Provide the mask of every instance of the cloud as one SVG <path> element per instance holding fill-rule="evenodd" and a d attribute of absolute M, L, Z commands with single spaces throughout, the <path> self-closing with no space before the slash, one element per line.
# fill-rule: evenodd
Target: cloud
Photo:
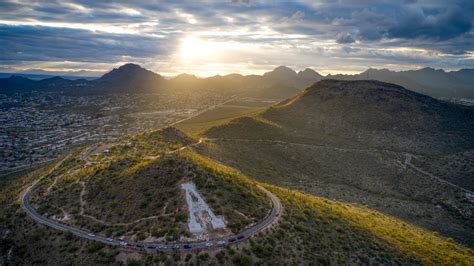
<path fill-rule="evenodd" d="M 249 4 L 250 2 L 250 0 L 232 0 L 232 3 L 237 4 L 243 3 L 244 4 Z"/>
<path fill-rule="evenodd" d="M 337 39 L 336 42 L 340 44 L 344 44 L 353 43 L 355 42 L 355 40 L 350 34 L 346 33 L 347 34 L 340 34 Z"/>
<path fill-rule="evenodd" d="M 302 67 L 311 66 L 317 61 L 331 69 L 383 65 L 412 66 L 416 64 L 435 64 L 438 68 L 473 67 L 473 51 L 474 33 L 472 27 L 474 19 L 474 4 L 473 0 L 433 1 L 424 0 L 414 1 L 369 0 L 353 1 L 302 0 L 288 1 L 249 1 L 241 0 L 217 1 L 207 0 L 188 2 L 165 0 L 159 2 L 142 0 L 92 1 L 87 0 L 51 1 L 20 1 L 6 0 L 0 2 L 0 66 L 16 65 L 24 67 L 30 62 L 72 62 L 79 67 L 99 65 L 102 70 L 104 65 L 125 61 L 131 61 L 162 68 L 170 72 L 174 69 L 186 69 L 186 65 L 177 66 L 174 60 L 180 41 L 190 36 L 196 36 L 207 42 L 227 43 L 232 46 L 258 50 L 263 52 L 241 57 L 242 52 L 231 54 L 221 64 L 232 70 L 231 65 L 241 66 L 247 63 L 257 69 L 270 68 L 275 64 L 291 64 Z M 427 51 L 428 56 L 420 57 L 416 51 Z M 435 54 L 439 61 L 429 60 L 429 54 Z M 348 64 L 348 59 L 355 64 Z"/>
<path fill-rule="evenodd" d="M 445 13 L 427 14 L 422 11 L 409 11 L 401 22 L 388 29 L 388 36 L 395 38 L 405 38 L 409 39 L 416 38 L 420 38 L 436 40 L 447 40 L 458 36 L 470 31 L 472 29 L 471 18 L 467 17 L 459 8 L 449 8 Z"/>
<path fill-rule="evenodd" d="M 337 16 L 333 21 L 333 24 L 350 29 L 362 40 L 373 41 L 377 41 L 383 39 L 396 39 L 415 40 L 420 39 L 429 40 L 433 42 L 448 40 L 462 35 L 471 31 L 472 27 L 472 9 L 463 11 L 460 6 L 453 5 L 439 6 L 421 6 L 414 2 L 409 5 L 376 5 L 372 7 L 367 7 L 352 10 L 350 15 Z"/>
<path fill-rule="evenodd" d="M 97 33 L 86 30 L 78 29 L 44 27 L 40 26 L 24 26 L 0 25 L 0 41 L 2 45 L 0 48 L 0 61 L 57 61 L 59 60 L 89 62 L 109 62 L 124 61 L 125 57 L 130 60 L 137 59 L 148 58 L 159 55 L 168 55 L 173 47 L 173 38 L 169 36 L 167 40 L 148 36 L 116 34 Z"/>

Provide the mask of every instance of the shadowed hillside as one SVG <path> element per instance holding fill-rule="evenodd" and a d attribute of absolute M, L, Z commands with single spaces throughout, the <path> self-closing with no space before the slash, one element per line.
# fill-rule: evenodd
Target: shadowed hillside
<path fill-rule="evenodd" d="M 297 95 L 262 112 L 240 117 L 209 129 L 203 134 L 207 139 L 208 145 L 202 149 L 203 153 L 239 169 L 248 175 L 259 180 L 335 199 L 366 204 L 373 208 L 473 245 L 474 239 L 472 223 L 473 204 L 468 200 L 466 192 L 472 191 L 472 173 L 469 169 L 473 162 L 472 152 L 474 148 L 473 129 L 473 109 L 447 103 L 409 91 L 399 86 L 375 81 L 347 81 L 323 80 Z"/>
<path fill-rule="evenodd" d="M 352 142 L 356 145 L 366 145 L 401 150 L 427 152 L 457 151 L 471 147 L 474 142 L 474 136 L 468 133 L 474 131 L 474 113 L 473 109 L 439 101 L 427 96 L 415 93 L 396 85 L 375 81 L 349 81 L 323 80 L 310 87 L 301 93 L 271 108 L 261 115 L 265 118 L 270 120 L 283 127 L 280 131 L 291 131 L 292 137 L 298 137 L 306 139 L 335 138 L 347 142 Z M 219 136 L 219 128 L 215 128 L 208 131 L 207 136 Z M 227 132 L 235 130 L 223 127 Z M 242 134 L 253 134 L 244 130 Z"/>

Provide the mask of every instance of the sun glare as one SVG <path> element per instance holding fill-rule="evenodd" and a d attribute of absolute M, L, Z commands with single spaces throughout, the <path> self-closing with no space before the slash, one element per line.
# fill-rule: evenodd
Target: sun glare
<path fill-rule="evenodd" d="M 175 69 L 179 73 L 187 72 L 195 74 L 199 76 L 207 76 L 230 73 L 241 73 L 250 74 L 261 73 L 260 69 L 252 68 L 251 60 L 262 50 L 260 46 L 253 44 L 249 44 L 227 40 L 216 40 L 212 38 L 201 37 L 199 32 L 181 39 L 181 40 L 175 55 L 176 60 L 174 65 Z M 236 58 L 245 62 L 235 62 Z"/>
<path fill-rule="evenodd" d="M 193 37 L 188 37 L 183 40 L 181 44 L 180 55 L 183 59 L 188 60 L 198 59 L 205 58 L 214 57 L 221 53 L 223 49 L 219 43 L 212 42 Z"/>

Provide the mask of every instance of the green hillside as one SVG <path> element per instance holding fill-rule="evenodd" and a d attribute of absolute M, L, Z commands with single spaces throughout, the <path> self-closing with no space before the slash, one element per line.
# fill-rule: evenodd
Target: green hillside
<path fill-rule="evenodd" d="M 263 219 L 270 209 L 269 201 L 263 193 L 250 184 L 240 183 L 223 175 L 206 170 L 199 162 L 192 159 L 192 152 L 182 149 L 174 150 L 180 143 L 183 147 L 190 144 L 191 139 L 172 129 L 163 131 L 143 134 L 114 144 L 107 152 L 94 156 L 92 161 L 84 157 L 84 152 L 71 154 L 58 169 L 43 179 L 31 197 L 31 201 L 42 215 L 59 219 L 68 218 L 63 222 L 91 231 L 115 237 L 122 237 L 136 241 L 153 238 L 176 242 L 183 236 L 189 237 L 187 230 L 187 209 L 183 192 L 180 187 L 181 183 L 193 181 L 217 215 L 221 215 L 226 219 L 228 228 L 235 233 L 249 225 Z"/>
<path fill-rule="evenodd" d="M 187 262 L 203 264 L 252 264 L 262 262 L 268 263 L 301 264 L 316 263 L 325 264 L 411 264 L 416 263 L 453 265 L 451 264 L 468 265 L 474 258 L 473 251 L 445 237 L 361 205 L 326 199 L 295 191 L 290 189 L 259 183 L 279 197 L 284 206 L 282 218 L 273 229 L 260 234 L 255 238 L 231 248 L 216 251 L 177 255 L 168 254 L 154 255 L 124 253 L 120 250 L 85 240 L 47 228 L 32 221 L 20 210 L 14 195 L 20 192 L 24 186 L 13 186 L 8 189 L 10 196 L 2 198 L 2 214 L 4 226 L 13 232 L 2 240 L 2 247 L 12 248 L 10 260 L 36 263 L 111 264 L 118 262 L 157 263 L 164 262 L 171 264 Z M 176 172 L 183 167 L 175 167 L 179 164 L 196 167 L 193 172 L 197 174 L 196 184 L 203 190 L 204 197 L 212 202 L 210 192 L 215 190 L 223 192 L 217 198 L 221 202 L 229 202 L 227 206 L 212 205 L 217 210 L 236 204 L 240 210 L 248 215 L 262 213 L 255 207 L 268 202 L 255 188 L 256 183 L 238 171 L 188 149 L 175 154 L 165 156 L 166 160 L 157 160 L 158 165 L 172 163 Z M 45 168 L 25 179 L 23 184 L 27 184 L 39 176 L 44 175 L 52 177 Z M 62 186 L 66 190 L 67 185 L 61 180 L 56 183 L 53 194 L 60 193 Z M 105 210 L 114 206 L 96 204 Z M 222 211 L 224 217 L 232 217 L 228 212 Z M 136 172 L 148 171 L 146 166 Z M 115 189 L 107 191 L 107 195 L 112 195 Z M 123 194 L 130 189 L 124 188 Z M 245 201 L 240 200 L 245 194 Z M 69 165 L 65 159 L 64 165 Z M 114 182 L 117 187 L 122 186 Z M 107 178 L 115 178 L 111 175 Z"/>

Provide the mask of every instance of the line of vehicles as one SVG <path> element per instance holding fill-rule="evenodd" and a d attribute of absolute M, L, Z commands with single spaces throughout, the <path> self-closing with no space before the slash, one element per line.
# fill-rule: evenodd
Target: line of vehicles
<path fill-rule="evenodd" d="M 245 239 L 245 236 L 241 235 L 239 236 L 230 238 L 227 240 L 222 239 L 220 240 L 212 240 L 208 242 L 202 243 L 197 243 L 191 244 L 193 243 L 183 244 L 168 244 L 146 243 L 137 243 L 129 242 L 122 240 L 116 240 L 111 237 L 106 237 L 105 240 L 111 243 L 116 243 L 120 246 L 126 248 L 146 250 L 156 250 L 157 252 L 169 250 L 186 249 L 184 250 L 195 249 L 211 248 L 215 246 L 224 246 L 230 243 L 233 243 L 237 241 Z M 87 235 L 92 238 L 96 238 L 96 235 L 93 233 L 88 233 Z"/>

